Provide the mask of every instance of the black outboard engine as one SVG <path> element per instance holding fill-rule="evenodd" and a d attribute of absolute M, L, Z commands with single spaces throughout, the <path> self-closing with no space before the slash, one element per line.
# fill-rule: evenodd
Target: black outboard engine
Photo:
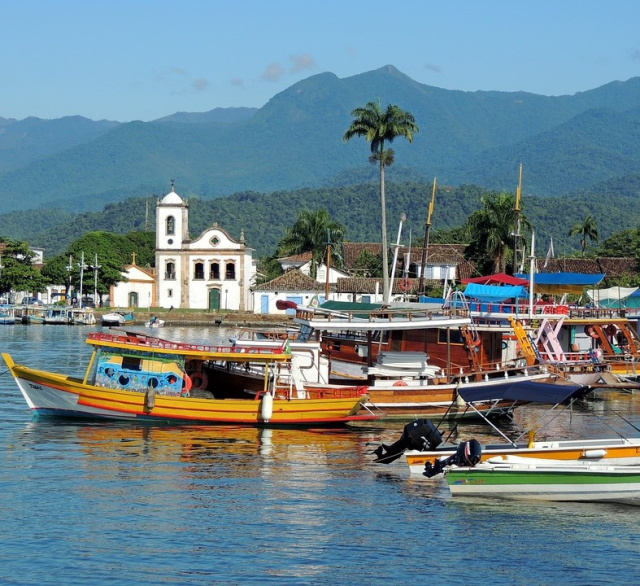
<path fill-rule="evenodd" d="M 436 427 L 430 420 L 424 419 L 419 419 L 406 425 L 399 440 L 391 445 L 381 444 L 374 452 L 377 458 L 374 462 L 388 464 L 399 458 L 405 450 L 409 449 L 422 450 L 428 450 L 433 449 L 442 443 L 442 436 Z"/>
<path fill-rule="evenodd" d="M 460 443 L 454 455 L 442 460 L 438 458 L 433 465 L 429 462 L 425 463 L 425 468 L 423 475 L 429 478 L 441 473 L 449 466 L 453 465 L 473 467 L 481 460 L 482 448 L 480 443 L 475 439 Z"/>

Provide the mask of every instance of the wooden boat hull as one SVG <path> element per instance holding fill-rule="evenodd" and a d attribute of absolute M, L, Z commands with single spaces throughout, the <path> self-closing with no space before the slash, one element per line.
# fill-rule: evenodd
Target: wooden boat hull
<path fill-rule="evenodd" d="M 574 466 L 500 463 L 490 464 L 484 463 L 472 468 L 452 468 L 446 472 L 448 486 L 453 496 L 484 497 L 524 500 L 580 502 L 610 502 L 640 506 L 640 466 L 621 466 L 617 467 L 604 465 Z"/>
<path fill-rule="evenodd" d="M 498 444 L 482 446 L 482 461 L 499 456 L 517 456 L 536 459 L 556 460 L 560 462 L 577 461 L 609 464 L 610 465 L 640 465 L 640 438 L 612 438 L 606 439 L 543 441 L 533 442 L 529 445 L 523 444 L 516 446 L 508 444 Z M 436 459 L 446 458 L 454 454 L 457 446 L 441 446 L 437 449 L 428 451 L 407 450 L 404 455 L 412 474 L 422 474 L 427 462 L 434 464 Z"/>
<path fill-rule="evenodd" d="M 174 396 L 155 394 L 151 402 L 148 393 L 106 388 L 85 384 L 82 379 L 16 365 L 8 354 L 2 354 L 30 409 L 39 415 L 100 419 L 139 420 L 163 422 L 222 423 L 264 425 L 333 425 L 356 421 L 377 419 L 376 414 L 357 414 L 367 399 L 367 395 L 357 395 L 311 399 L 274 399 L 272 416 L 268 419 L 262 417 L 262 399 L 216 399 Z"/>

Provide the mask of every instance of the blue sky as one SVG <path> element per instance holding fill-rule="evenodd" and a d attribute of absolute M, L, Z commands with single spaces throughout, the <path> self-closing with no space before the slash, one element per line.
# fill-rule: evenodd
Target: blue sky
<path fill-rule="evenodd" d="M 310 2 L 303 0 L 37 0 L 0 0 L 0 54 L 2 83 L 0 117 L 21 119 L 31 116 L 53 119 L 68 115 L 123 121 L 151 120 L 180 111 L 203 112 L 218 107 L 240 106 L 261 107 L 274 95 L 302 79 L 323 72 L 332 72 L 342 79 L 391 64 L 420 83 L 455 90 L 527 91 L 545 95 L 571 94 L 640 75 L 640 1 L 636 0 L 436 0 L 381 1 L 329 0 Z"/>

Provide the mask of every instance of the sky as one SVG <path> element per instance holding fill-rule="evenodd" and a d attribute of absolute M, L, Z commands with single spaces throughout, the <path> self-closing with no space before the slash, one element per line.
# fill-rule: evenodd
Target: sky
<path fill-rule="evenodd" d="M 321 1 L 295 0 L 0 0 L 0 118 L 22 119 L 33 116 L 48 120 L 76 114 L 94 120 L 149 121 L 178 112 L 205 112 L 218 107 L 261 107 L 277 94 L 303 79 L 328 71 L 343 79 L 391 64 L 419 83 L 451 90 L 524 91 L 550 96 L 572 94 L 640 75 L 640 0 L 375 0 L 325 0 Z"/>

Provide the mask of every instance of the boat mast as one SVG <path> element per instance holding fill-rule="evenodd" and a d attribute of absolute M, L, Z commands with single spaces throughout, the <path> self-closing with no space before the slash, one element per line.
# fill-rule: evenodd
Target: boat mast
<path fill-rule="evenodd" d="M 425 235 L 423 245 L 420 269 L 420 275 L 418 287 L 418 295 L 424 294 L 424 274 L 426 270 L 427 253 L 429 241 L 429 235 L 433 210 L 435 201 L 436 185 L 436 179 L 434 176 L 433 184 L 432 195 L 428 210 L 428 214 L 425 226 Z"/>
<path fill-rule="evenodd" d="M 391 276 L 390 281 L 390 285 L 388 290 L 388 294 L 384 301 L 387 305 L 390 301 L 391 294 L 392 294 L 398 255 L 399 250 L 403 224 L 406 219 L 406 214 L 402 213 L 401 215 L 398 232 L 397 239 L 394 249 L 394 255 L 393 259 Z"/>
<path fill-rule="evenodd" d="M 514 210 L 514 231 L 512 235 L 514 242 L 513 267 L 513 275 L 517 274 L 517 249 L 519 236 L 520 220 L 520 211 L 521 213 L 520 205 L 522 182 L 522 173 L 523 167 L 521 162 L 519 169 L 519 182 L 516 191 L 516 198 Z"/>

